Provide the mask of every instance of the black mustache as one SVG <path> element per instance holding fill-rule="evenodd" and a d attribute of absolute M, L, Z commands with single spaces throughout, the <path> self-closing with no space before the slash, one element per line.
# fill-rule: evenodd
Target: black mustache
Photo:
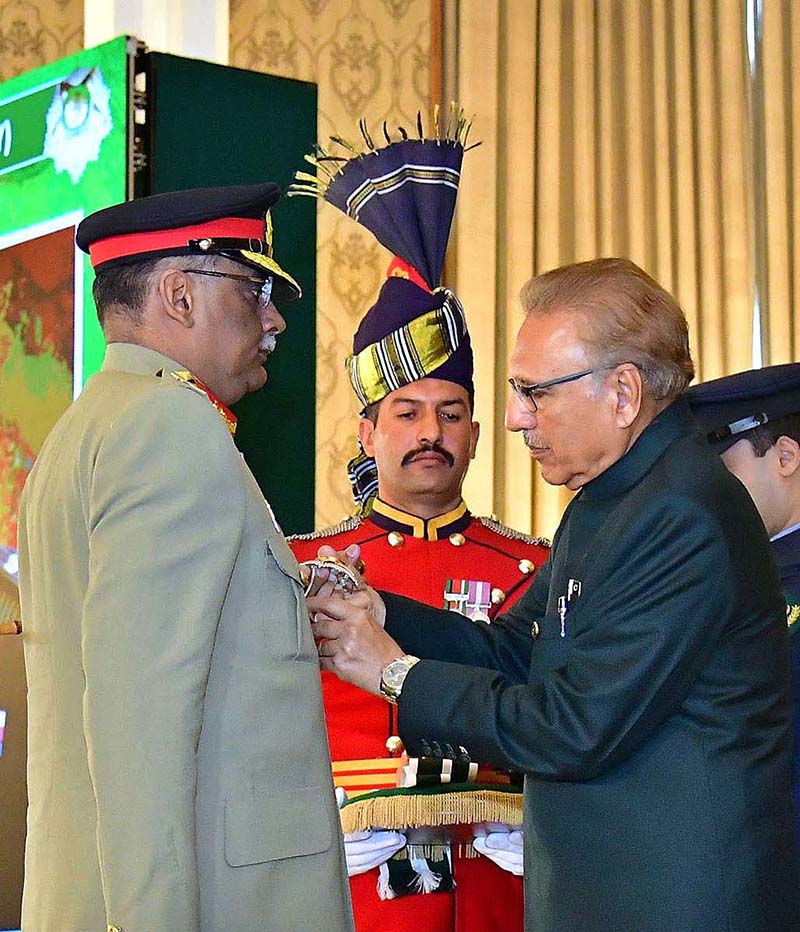
<path fill-rule="evenodd" d="M 429 446 L 425 446 L 409 452 L 403 458 L 401 462 L 401 466 L 406 466 L 417 456 L 423 453 L 433 452 L 439 454 L 451 468 L 454 464 L 454 457 L 450 452 L 437 443 Z"/>

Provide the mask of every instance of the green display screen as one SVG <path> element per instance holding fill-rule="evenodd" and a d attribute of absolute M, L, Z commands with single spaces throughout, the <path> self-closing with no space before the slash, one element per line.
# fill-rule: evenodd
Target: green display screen
<path fill-rule="evenodd" d="M 296 169 L 305 166 L 304 154 L 312 150 L 316 138 L 317 90 L 314 84 L 158 53 L 150 53 L 151 147 L 148 193 L 152 194 L 201 186 L 244 184 L 274 181 L 285 191 Z M 273 210 L 276 257 L 303 287 L 302 300 L 280 308 L 288 325 L 268 363 L 269 380 L 264 388 L 244 398 L 233 407 L 239 421 L 235 440 L 286 534 L 312 530 L 314 521 L 315 453 L 316 288 L 316 203 L 307 198 L 282 199 Z"/>
<path fill-rule="evenodd" d="M 83 217 L 97 209 L 125 200 L 128 187 L 128 97 L 129 39 L 121 37 L 0 84 L 0 565 L 13 569 L 13 552 L 16 547 L 16 514 L 22 485 L 47 433 L 91 374 L 101 366 L 105 344 L 91 298 L 92 272 L 88 258 L 74 246 L 75 228 Z"/>

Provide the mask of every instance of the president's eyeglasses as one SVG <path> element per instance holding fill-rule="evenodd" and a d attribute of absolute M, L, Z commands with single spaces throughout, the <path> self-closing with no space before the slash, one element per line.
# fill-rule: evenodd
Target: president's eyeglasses
<path fill-rule="evenodd" d="M 555 386 L 575 381 L 593 373 L 614 368 L 605 366 L 588 369 L 536 383 L 526 384 L 512 377 L 508 381 L 518 399 L 533 412 L 537 412 L 545 390 Z"/>

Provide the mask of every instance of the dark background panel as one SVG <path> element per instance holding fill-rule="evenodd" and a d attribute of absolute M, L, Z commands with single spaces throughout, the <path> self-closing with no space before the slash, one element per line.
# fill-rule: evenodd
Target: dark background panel
<path fill-rule="evenodd" d="M 316 138 L 317 88 L 312 84 L 159 53 L 149 53 L 150 143 L 147 194 L 194 187 L 275 181 L 285 193 L 295 170 L 304 166 L 303 155 L 312 151 Z M 287 320 L 287 331 L 279 338 L 276 353 L 268 360 L 269 380 L 263 389 L 246 397 L 233 408 L 239 418 L 236 441 L 286 533 L 311 530 L 314 524 L 316 235 L 316 204 L 311 198 L 283 198 L 273 210 L 275 259 L 300 282 L 304 294 L 301 301 L 279 308 Z"/>

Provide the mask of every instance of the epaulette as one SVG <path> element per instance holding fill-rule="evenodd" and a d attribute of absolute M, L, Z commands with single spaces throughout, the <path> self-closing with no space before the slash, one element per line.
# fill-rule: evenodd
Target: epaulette
<path fill-rule="evenodd" d="M 287 536 L 287 542 L 298 541 L 306 541 L 335 536 L 341 533 L 354 530 L 360 526 L 363 518 L 359 515 L 354 515 L 343 520 L 335 525 L 307 533 Z"/>
<path fill-rule="evenodd" d="M 551 541 L 546 538 L 540 537 L 535 537 L 516 530 L 500 522 L 493 517 L 477 516 L 477 520 L 484 526 L 501 536 L 508 539 L 521 541 L 533 545 L 551 547 Z"/>
<path fill-rule="evenodd" d="M 194 376 L 187 370 L 175 370 L 168 373 L 175 381 L 198 394 L 206 398 L 224 421 L 231 435 L 235 435 L 237 423 L 237 418 L 229 408 L 201 381 Z M 155 374 L 160 378 L 165 378 L 165 370 L 161 369 Z"/>

